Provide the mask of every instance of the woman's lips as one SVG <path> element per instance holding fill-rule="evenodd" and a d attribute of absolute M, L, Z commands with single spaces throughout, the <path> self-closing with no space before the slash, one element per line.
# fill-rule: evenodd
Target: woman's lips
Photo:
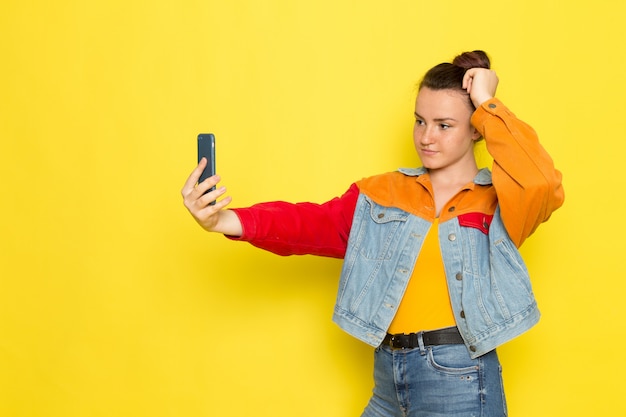
<path fill-rule="evenodd" d="M 421 149 L 420 151 L 423 155 L 430 156 L 437 154 L 437 151 L 436 151 L 429 149 Z"/>

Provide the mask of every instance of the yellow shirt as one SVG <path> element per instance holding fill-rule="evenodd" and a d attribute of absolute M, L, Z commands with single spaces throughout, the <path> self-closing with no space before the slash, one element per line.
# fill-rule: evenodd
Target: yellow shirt
<path fill-rule="evenodd" d="M 417 332 L 424 330 L 432 330 L 456 325 L 448 291 L 443 262 L 440 250 L 438 234 L 438 218 L 436 218 L 428 232 L 417 260 L 403 297 L 395 317 L 390 326 L 388 332 L 392 334 Z"/>

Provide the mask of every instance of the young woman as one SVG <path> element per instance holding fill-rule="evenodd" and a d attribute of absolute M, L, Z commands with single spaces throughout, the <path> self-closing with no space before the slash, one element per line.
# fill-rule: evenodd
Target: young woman
<path fill-rule="evenodd" d="M 422 166 L 367 178 L 352 184 L 345 194 L 323 204 L 270 202 L 243 209 L 225 210 L 232 198 L 224 197 L 214 205 L 208 205 L 226 194 L 223 186 L 203 195 L 221 180 L 217 175 L 195 185 L 207 161 L 202 161 L 188 179 L 182 190 L 185 206 L 204 230 L 221 233 L 281 255 L 310 254 L 344 258 L 333 320 L 349 334 L 375 347 L 374 393 L 362 416 L 506 416 L 500 365 L 495 348 L 533 327 L 540 317 L 526 268 L 517 248 L 564 202 L 560 175 L 531 127 L 516 118 L 495 96 L 498 80 L 484 51 L 472 51 L 457 56 L 452 63 L 439 64 L 428 71 L 421 82 L 415 104 L 414 144 Z M 477 168 L 473 145 L 483 138 L 494 161 L 492 170 Z"/>

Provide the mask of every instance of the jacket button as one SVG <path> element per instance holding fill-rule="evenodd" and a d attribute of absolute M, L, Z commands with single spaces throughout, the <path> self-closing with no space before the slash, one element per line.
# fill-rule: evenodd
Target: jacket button
<path fill-rule="evenodd" d="M 463 274 L 459 272 L 459 273 L 456 274 L 455 277 L 457 281 L 461 281 L 463 278 Z"/>
<path fill-rule="evenodd" d="M 497 107 L 496 104 L 492 103 L 487 106 L 492 109 L 496 108 Z"/>
<path fill-rule="evenodd" d="M 469 347 L 470 351 L 474 352 L 478 351 L 477 350 L 476 346 L 473 345 Z"/>
<path fill-rule="evenodd" d="M 449 241 L 454 241 L 456 240 L 456 236 L 453 232 L 452 234 L 449 234 L 448 237 Z"/>
<path fill-rule="evenodd" d="M 381 219 L 385 216 L 384 213 L 380 213 L 376 216 L 380 219 Z"/>
<path fill-rule="evenodd" d="M 460 317 L 464 319 L 465 319 L 465 314 L 463 310 L 460 312 Z"/>
<path fill-rule="evenodd" d="M 456 208 L 455 206 L 451 206 L 450 208 L 449 206 L 448 212 L 454 212 Z"/>

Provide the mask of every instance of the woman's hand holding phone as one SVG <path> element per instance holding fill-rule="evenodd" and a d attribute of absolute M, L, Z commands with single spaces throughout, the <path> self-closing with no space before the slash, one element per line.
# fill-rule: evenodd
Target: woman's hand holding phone
<path fill-rule="evenodd" d="M 192 216 L 201 227 L 210 232 L 216 232 L 239 237 L 242 233 L 242 228 L 238 217 L 233 211 L 223 209 L 233 200 L 229 195 L 218 201 L 216 200 L 226 193 L 226 187 L 217 185 L 221 179 L 218 175 L 214 175 L 199 183 L 198 181 L 207 164 L 206 158 L 202 158 L 197 166 L 192 172 L 185 183 L 181 191 L 184 204 Z M 209 191 L 212 187 L 216 187 L 213 191 Z"/>

